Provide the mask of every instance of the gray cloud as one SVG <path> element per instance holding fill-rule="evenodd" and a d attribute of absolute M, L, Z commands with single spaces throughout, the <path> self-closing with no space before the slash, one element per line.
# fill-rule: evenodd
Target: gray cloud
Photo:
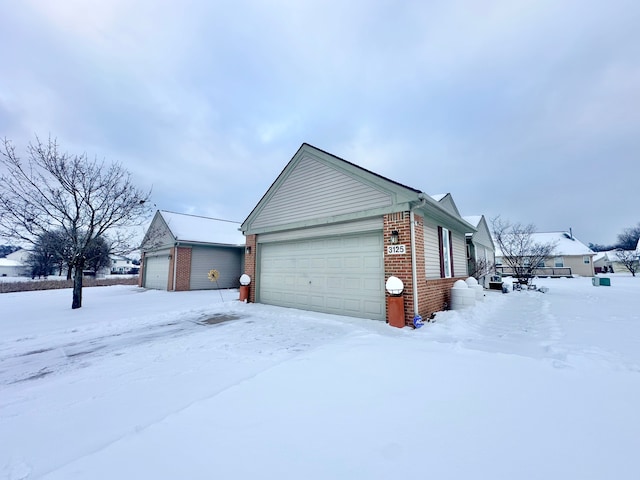
<path fill-rule="evenodd" d="M 93 2 L 73 0 L 57 6 L 34 0 L 5 7 L 0 76 L 0 133 L 23 145 L 36 134 L 57 136 L 65 148 L 123 162 L 143 185 L 152 186 L 158 208 L 243 220 L 303 141 L 308 142 L 386 176 L 431 193 L 451 192 L 464 214 L 498 215 L 551 230 L 571 228 L 585 242 L 612 242 L 621 230 L 638 222 L 638 189 L 624 180 L 638 177 L 640 49 L 640 6 L 631 1 L 507 2 L 337 2 L 152 2 L 148 0 Z"/>

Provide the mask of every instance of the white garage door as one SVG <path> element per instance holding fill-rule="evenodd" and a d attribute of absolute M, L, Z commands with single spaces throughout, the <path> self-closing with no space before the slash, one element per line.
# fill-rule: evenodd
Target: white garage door
<path fill-rule="evenodd" d="M 383 247 L 382 235 L 379 231 L 361 234 L 310 239 L 288 242 L 266 243 L 260 245 L 259 295 L 258 301 L 262 303 L 344 315 L 385 320 L 385 310 Z"/>
<path fill-rule="evenodd" d="M 166 290 L 168 285 L 169 265 L 168 255 L 157 256 L 145 257 L 144 262 L 145 273 L 144 276 L 144 287 L 154 289 Z"/>

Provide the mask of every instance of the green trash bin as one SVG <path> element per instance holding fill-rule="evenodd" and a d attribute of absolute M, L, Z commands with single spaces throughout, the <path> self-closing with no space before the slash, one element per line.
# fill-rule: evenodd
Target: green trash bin
<path fill-rule="evenodd" d="M 603 286 L 611 286 L 610 278 L 606 277 L 602 277 L 598 280 L 600 280 L 600 285 Z"/>

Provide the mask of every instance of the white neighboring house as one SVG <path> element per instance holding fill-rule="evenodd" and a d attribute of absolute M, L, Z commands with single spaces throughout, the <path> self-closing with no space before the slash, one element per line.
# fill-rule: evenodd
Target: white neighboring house
<path fill-rule="evenodd" d="M 29 268 L 27 264 L 28 251 L 24 249 L 20 249 L 0 259 L 0 277 L 12 277 L 25 276 L 29 274 Z"/>
<path fill-rule="evenodd" d="M 111 258 L 110 274 L 129 274 L 133 268 L 136 274 L 138 273 L 139 266 L 134 264 L 133 259 L 123 256 L 113 255 L 109 257 Z"/>
<path fill-rule="evenodd" d="M 551 256 L 543 262 L 545 263 L 539 266 L 535 274 L 537 276 L 565 277 L 574 276 L 589 276 L 593 277 L 595 275 L 594 264 L 594 257 L 596 254 L 587 246 L 576 238 L 571 232 L 543 232 L 532 234 L 533 242 L 543 244 L 552 243 L 556 245 Z M 496 271 L 509 275 L 509 266 L 504 262 L 503 255 L 496 241 L 496 250 L 495 254 L 496 262 Z"/>

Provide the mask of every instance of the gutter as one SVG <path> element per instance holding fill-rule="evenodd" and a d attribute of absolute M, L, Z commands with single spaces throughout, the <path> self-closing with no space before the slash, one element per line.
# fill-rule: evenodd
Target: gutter
<path fill-rule="evenodd" d="M 411 252 L 412 275 L 413 299 L 414 317 L 419 315 L 418 310 L 419 306 L 418 295 L 416 255 L 415 244 L 416 244 L 415 237 L 415 221 L 414 210 L 424 206 L 426 204 L 427 198 L 426 194 L 422 193 L 418 193 L 419 204 L 413 205 L 410 209 L 410 230 Z"/>

